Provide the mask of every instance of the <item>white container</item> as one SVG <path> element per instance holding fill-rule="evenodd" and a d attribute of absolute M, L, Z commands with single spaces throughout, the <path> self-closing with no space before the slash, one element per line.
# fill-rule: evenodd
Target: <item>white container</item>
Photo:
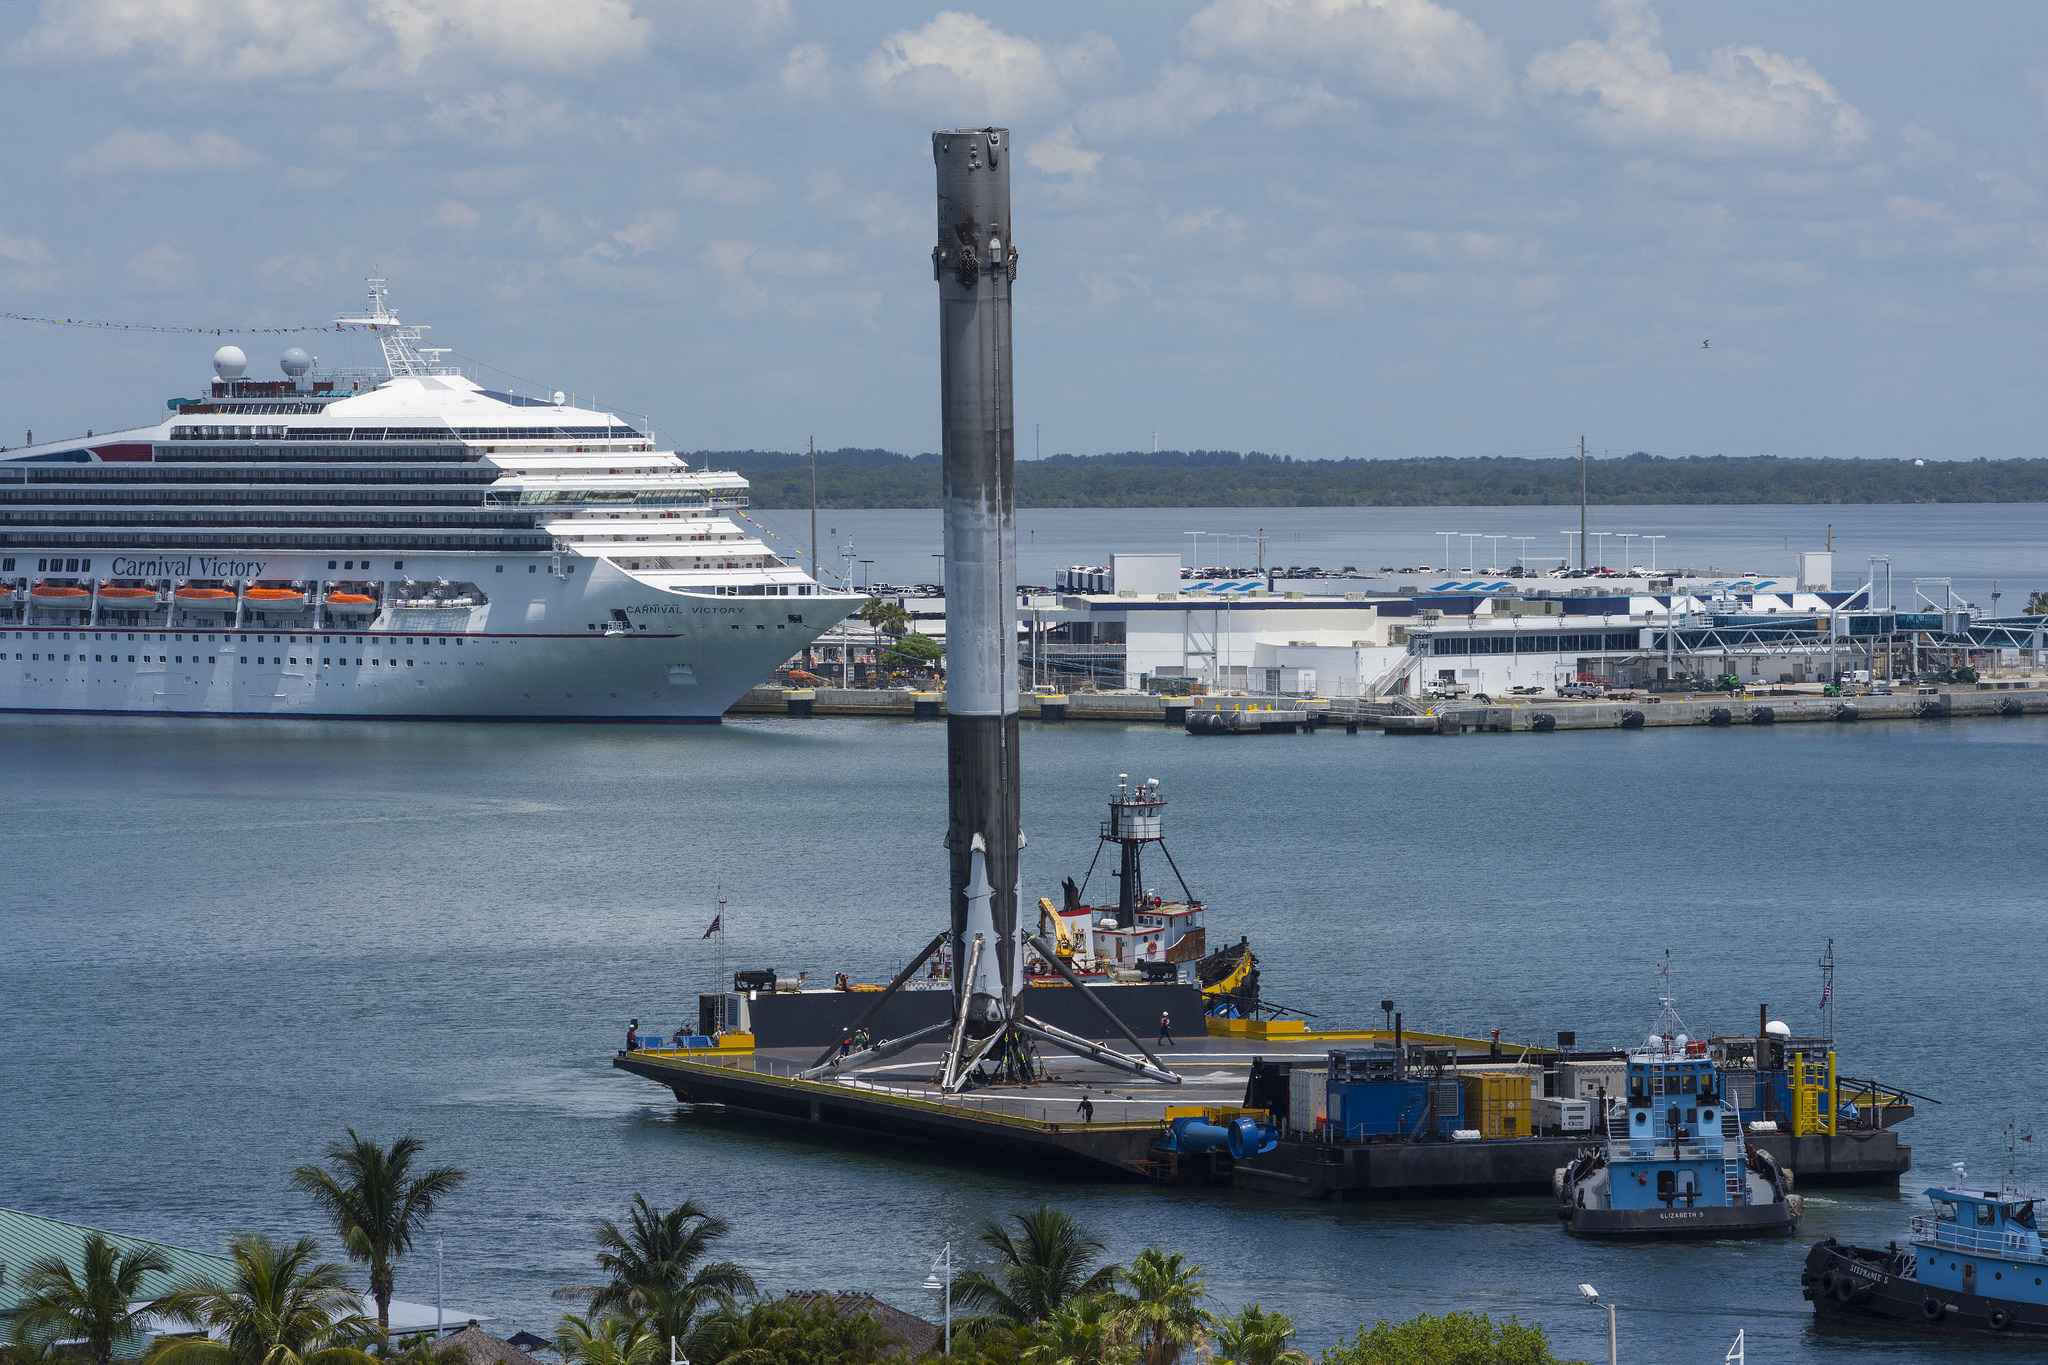
<path fill-rule="evenodd" d="M 1594 1102 L 1589 1099 L 1535 1098 L 1532 1102 L 1532 1118 L 1539 1131 L 1555 1133 L 1588 1133 L 1592 1132 Z"/>
<path fill-rule="evenodd" d="M 1596 1100 L 1603 1086 L 1609 1099 L 1620 1099 L 1625 1093 L 1627 1063 L 1621 1059 L 1600 1061 L 1566 1061 L 1560 1064 L 1558 1074 L 1558 1098 Z"/>
<path fill-rule="evenodd" d="M 1319 1123 L 1327 1117 L 1327 1092 L 1328 1068 L 1308 1068 L 1297 1064 L 1290 1069 L 1288 1126 L 1299 1135 L 1312 1135 Z"/>
<path fill-rule="evenodd" d="M 1453 1141 L 1464 1142 L 1481 1140 L 1483 1135 L 1479 1129 L 1455 1129 L 1451 1135 Z"/>

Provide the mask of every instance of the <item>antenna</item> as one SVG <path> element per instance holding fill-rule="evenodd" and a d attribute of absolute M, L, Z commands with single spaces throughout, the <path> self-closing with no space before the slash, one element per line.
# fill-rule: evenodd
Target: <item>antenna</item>
<path fill-rule="evenodd" d="M 1826 952 L 1818 961 L 1822 976 L 1823 990 L 1819 1008 L 1821 1016 L 1822 1036 L 1829 1047 L 1833 1046 L 1834 1030 L 1834 1008 L 1833 985 L 1835 964 L 1831 938 L 1828 938 Z"/>

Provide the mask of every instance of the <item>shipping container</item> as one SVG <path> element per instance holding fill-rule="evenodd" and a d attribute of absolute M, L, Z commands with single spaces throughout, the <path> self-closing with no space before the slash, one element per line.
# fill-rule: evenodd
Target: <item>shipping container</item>
<path fill-rule="evenodd" d="M 1571 1099 L 1534 1097 L 1532 1101 L 1532 1112 L 1538 1131 L 1551 1134 L 1592 1133 L 1594 1101 L 1583 1099 Z"/>
<path fill-rule="evenodd" d="M 1463 1074 L 1465 1126 L 1480 1131 L 1485 1138 L 1511 1138 L 1528 1136 L 1532 1132 L 1531 1085 L 1527 1071 L 1512 1072 L 1494 1070 Z"/>
<path fill-rule="evenodd" d="M 1604 1087 L 1609 1098 L 1618 1098 L 1624 1093 L 1627 1064 L 1625 1060 L 1567 1061 L 1560 1063 L 1558 1093 L 1559 1098 L 1596 1099 Z"/>
<path fill-rule="evenodd" d="M 1327 1069 L 1312 1069 L 1296 1063 L 1289 1072 L 1289 1103 L 1288 1122 L 1292 1131 L 1301 1136 L 1312 1136 L 1327 1115 Z"/>

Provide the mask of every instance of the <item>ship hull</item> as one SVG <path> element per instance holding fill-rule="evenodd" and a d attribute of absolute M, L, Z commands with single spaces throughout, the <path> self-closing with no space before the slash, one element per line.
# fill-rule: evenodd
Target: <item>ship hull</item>
<path fill-rule="evenodd" d="M 1805 1295 L 1813 1304 L 1818 1317 L 1875 1324 L 1927 1333 L 2048 1341 L 2048 1304 L 2003 1299 L 1925 1284 L 1913 1276 L 1897 1272 L 1911 1261 L 1886 1251 L 1840 1245 L 1830 1238 L 1811 1248 L 1801 1276 Z"/>
<path fill-rule="evenodd" d="M 757 597 L 665 592 L 599 560 L 576 558 L 571 573 L 545 555 L 408 555 L 402 574 L 416 582 L 475 582 L 489 601 L 468 608 L 380 608 L 373 616 L 333 619 L 315 609 L 224 616 L 169 607 L 107 619 L 112 614 L 35 608 L 0 622 L 0 711 L 161 716 L 534 721 L 717 722 L 731 704 L 845 616 L 859 600 L 841 595 Z M 324 557 L 274 555 L 246 575 L 316 581 L 330 576 Z"/>
<path fill-rule="evenodd" d="M 1567 1231 L 1582 1238 L 1617 1240 L 1680 1240 L 1779 1237 L 1795 1233 L 1800 1216 L 1789 1203 L 1711 1208 L 1679 1209 L 1574 1209 L 1566 1222 Z"/>

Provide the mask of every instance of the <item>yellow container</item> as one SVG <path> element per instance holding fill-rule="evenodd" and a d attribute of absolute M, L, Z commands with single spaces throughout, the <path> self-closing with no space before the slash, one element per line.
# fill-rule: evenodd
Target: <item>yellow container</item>
<path fill-rule="evenodd" d="M 1529 1136 L 1532 1132 L 1530 1078 L 1526 1073 L 1480 1072 L 1462 1075 L 1465 1128 L 1478 1130 L 1485 1138 L 1509 1138 Z"/>

